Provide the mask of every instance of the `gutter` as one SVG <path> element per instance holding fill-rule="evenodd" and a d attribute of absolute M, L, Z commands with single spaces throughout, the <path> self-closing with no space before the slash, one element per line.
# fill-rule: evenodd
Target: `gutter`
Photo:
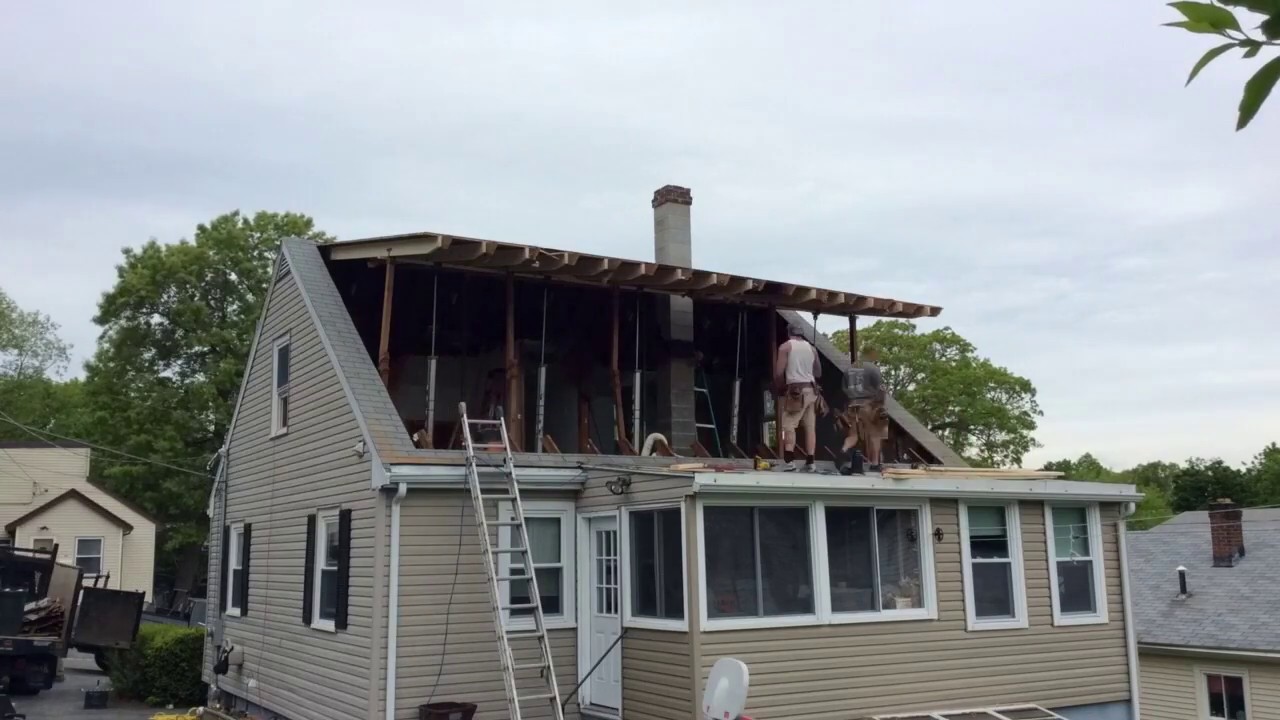
<path fill-rule="evenodd" d="M 1138 654 L 1136 636 L 1136 623 L 1133 617 L 1131 590 L 1127 549 L 1127 517 L 1133 514 L 1136 508 L 1135 503 L 1129 503 L 1123 508 L 1121 518 L 1117 521 L 1118 541 L 1118 550 L 1121 576 L 1123 609 L 1125 621 L 1125 635 L 1127 659 L 1129 670 L 1129 687 L 1131 699 L 1132 720 L 1140 720 L 1140 682 Z"/>
<path fill-rule="evenodd" d="M 897 479 L 870 474 L 866 475 L 837 476 L 759 471 L 726 473 L 714 472 L 695 472 L 692 484 L 693 492 L 700 494 L 719 493 L 756 494 L 885 496 L 890 497 L 919 496 L 956 499 L 994 497 L 1005 499 L 1056 500 L 1083 502 L 1134 502 L 1144 497 L 1133 485 L 1041 479 L 1035 480 L 1019 480 L 970 476 Z"/>
<path fill-rule="evenodd" d="M 401 504 L 407 493 L 408 487 L 406 483 L 400 482 L 392 502 L 391 521 L 390 577 L 389 582 L 387 646 L 387 672 L 385 714 L 386 720 L 395 720 L 396 710 L 397 651 L 398 639 L 400 559 L 400 542 Z"/>

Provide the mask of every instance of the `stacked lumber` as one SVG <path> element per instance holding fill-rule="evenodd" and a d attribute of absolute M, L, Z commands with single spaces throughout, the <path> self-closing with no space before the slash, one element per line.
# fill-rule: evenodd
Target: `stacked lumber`
<path fill-rule="evenodd" d="M 919 468 L 885 467 L 882 472 L 884 477 L 893 479 L 930 478 L 944 478 L 948 477 L 978 479 L 1002 479 L 1011 480 L 1056 479 L 1063 477 L 1063 473 L 1054 471 L 1033 470 L 1017 468 L 980 468 L 937 466 L 928 466 Z"/>
<path fill-rule="evenodd" d="M 56 599 L 47 597 L 27 604 L 24 609 L 24 614 L 20 634 L 24 636 L 47 635 L 57 635 L 61 634 L 65 618 L 65 613 L 60 602 Z"/>

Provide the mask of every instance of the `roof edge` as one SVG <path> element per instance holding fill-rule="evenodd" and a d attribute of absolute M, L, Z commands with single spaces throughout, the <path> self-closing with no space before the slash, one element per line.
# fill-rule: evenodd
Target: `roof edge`
<path fill-rule="evenodd" d="M 125 529 L 126 534 L 132 533 L 134 526 L 77 489 L 71 488 L 29 511 L 4 526 L 7 533 L 12 534 L 20 526 L 58 505 L 69 500 L 78 500 L 95 512 Z"/>

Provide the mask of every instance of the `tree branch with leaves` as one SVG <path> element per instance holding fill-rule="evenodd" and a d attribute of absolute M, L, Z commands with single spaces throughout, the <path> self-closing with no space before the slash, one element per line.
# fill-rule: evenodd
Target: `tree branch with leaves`
<path fill-rule="evenodd" d="M 1229 41 L 1207 51 L 1193 66 L 1187 80 L 1188 86 L 1207 65 L 1233 49 L 1241 50 L 1243 59 L 1253 59 L 1265 48 L 1280 47 L 1280 0 L 1220 0 L 1216 3 L 1182 1 L 1169 3 L 1185 19 L 1164 24 L 1194 33 L 1219 36 Z M 1280 77 L 1280 55 L 1269 60 L 1246 82 L 1238 110 L 1237 131 L 1248 126 L 1267 99 Z M 1250 34 L 1235 13 L 1229 7 L 1246 11 L 1264 17 L 1255 27 L 1259 35 Z"/>

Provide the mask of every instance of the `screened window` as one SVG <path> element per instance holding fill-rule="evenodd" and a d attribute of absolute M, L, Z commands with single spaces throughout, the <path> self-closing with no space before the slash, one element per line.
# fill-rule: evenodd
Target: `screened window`
<path fill-rule="evenodd" d="M 831 612 L 839 613 L 891 612 L 925 608 L 920 543 L 920 512 L 915 509 L 892 509 L 826 506 L 825 517 Z"/>
<path fill-rule="evenodd" d="M 815 609 L 808 507 L 706 506 L 704 510 L 705 563 L 708 599 L 707 612 L 709 618 L 744 618 L 815 614 Z"/>
<path fill-rule="evenodd" d="M 961 506 L 962 529 L 965 536 L 962 541 L 966 589 L 967 613 L 970 628 L 992 628 L 1025 627 L 1025 599 L 1022 575 L 1020 534 L 1016 503 L 1007 505 L 984 505 L 970 504 Z"/>
<path fill-rule="evenodd" d="M 672 620 L 684 620 L 683 533 L 680 508 L 629 512 L 630 533 L 631 617 Z"/>
<path fill-rule="evenodd" d="M 1244 676 L 1220 673 L 1203 672 L 1202 676 L 1209 718 L 1220 718 L 1228 720 L 1247 720 L 1248 716 L 1246 682 Z"/>
<path fill-rule="evenodd" d="M 290 340 L 286 337 L 276 341 L 274 346 L 273 357 L 272 435 L 287 433 L 289 423 L 290 395 Z"/>
<path fill-rule="evenodd" d="M 75 538 L 75 563 L 86 575 L 101 575 L 103 568 L 103 551 L 104 543 L 102 538 Z"/>
<path fill-rule="evenodd" d="M 1046 522 L 1049 532 L 1051 559 L 1050 572 L 1053 591 L 1053 606 L 1055 622 L 1061 624 L 1106 621 L 1104 582 L 1101 551 L 1101 527 L 1097 505 L 1046 505 Z"/>
<path fill-rule="evenodd" d="M 317 524 L 315 582 L 316 591 L 315 618 L 313 625 L 327 626 L 336 620 L 338 612 L 338 578 L 341 555 L 339 513 L 333 512 L 319 515 Z"/>

